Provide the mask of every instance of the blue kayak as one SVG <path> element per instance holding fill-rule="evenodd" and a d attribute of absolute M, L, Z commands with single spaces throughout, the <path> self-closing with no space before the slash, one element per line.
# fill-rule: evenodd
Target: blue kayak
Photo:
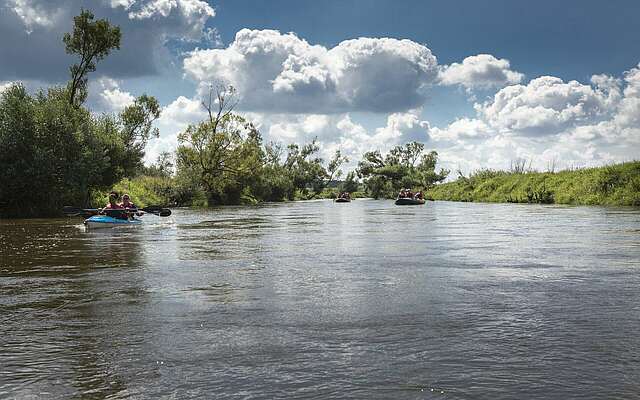
<path fill-rule="evenodd" d="M 141 220 L 133 218 L 127 219 L 121 219 L 108 216 L 104 215 L 94 215 L 84 221 L 84 224 L 89 228 L 108 228 L 120 226 L 134 226 L 139 225 L 143 222 Z"/>

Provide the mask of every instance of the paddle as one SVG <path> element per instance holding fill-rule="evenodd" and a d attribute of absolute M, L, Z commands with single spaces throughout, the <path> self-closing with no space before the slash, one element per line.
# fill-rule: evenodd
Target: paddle
<path fill-rule="evenodd" d="M 63 209 L 63 213 L 68 216 L 81 216 L 86 218 L 91 216 L 96 215 L 103 211 L 102 209 L 85 209 L 76 207 L 68 206 L 64 206 Z M 135 213 L 135 212 L 140 211 L 160 216 L 161 217 L 166 217 L 171 215 L 171 210 L 164 208 L 160 206 L 150 206 L 142 208 L 134 209 L 127 209 L 127 211 Z M 120 213 L 125 210 L 116 209 L 112 210 L 103 210 L 108 213 L 111 211 Z"/>

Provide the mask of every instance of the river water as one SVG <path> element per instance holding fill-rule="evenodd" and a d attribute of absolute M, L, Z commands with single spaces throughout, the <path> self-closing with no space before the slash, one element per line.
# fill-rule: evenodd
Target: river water
<path fill-rule="evenodd" d="M 201 398 L 232 399 L 314 398 L 321 399 L 640 399 L 640 209 L 430 202 L 423 206 L 394 206 L 392 201 L 358 200 L 345 204 L 317 201 L 197 210 L 175 210 L 169 219 L 146 215 L 142 227 L 86 232 L 79 219 L 0 221 L 0 398 L 39 399 Z"/>

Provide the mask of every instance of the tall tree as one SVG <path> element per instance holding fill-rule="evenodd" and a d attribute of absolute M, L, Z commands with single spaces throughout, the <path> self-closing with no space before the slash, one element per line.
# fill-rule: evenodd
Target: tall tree
<path fill-rule="evenodd" d="M 235 91 L 232 86 L 212 85 L 207 98 L 201 102 L 208 114 L 208 119 L 197 124 L 188 126 L 178 137 L 180 145 L 177 150 L 178 174 L 198 182 L 203 188 L 210 200 L 216 202 L 237 202 L 249 180 L 262 165 L 264 157 L 260 135 L 255 127 L 233 111 L 236 104 Z"/>
<path fill-rule="evenodd" d="M 334 179 L 339 179 L 342 174 L 341 166 L 349 162 L 348 157 L 342 155 L 339 149 L 335 151 L 333 158 L 329 162 L 327 169 L 328 174 L 327 185 Z"/>
<path fill-rule="evenodd" d="M 112 26 L 105 18 L 93 21 L 94 17 L 93 13 L 87 10 L 82 10 L 80 14 L 74 18 L 74 28 L 73 33 L 66 33 L 63 38 L 67 54 L 78 55 L 80 62 L 70 67 L 71 79 L 68 86 L 70 103 L 75 106 L 82 104 L 87 98 L 87 74 L 96 70 L 96 63 L 104 58 L 114 49 L 120 49 L 121 32 L 119 26 Z"/>

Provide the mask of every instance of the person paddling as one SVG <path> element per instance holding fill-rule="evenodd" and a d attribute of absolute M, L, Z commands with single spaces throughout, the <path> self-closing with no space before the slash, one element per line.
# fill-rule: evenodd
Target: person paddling
<path fill-rule="evenodd" d="M 132 210 L 132 209 L 136 209 L 137 210 L 137 206 L 133 203 L 130 201 L 130 197 L 129 195 L 125 193 L 122 197 L 122 202 L 118 205 L 122 208 Z M 140 216 L 144 213 L 137 211 L 136 210 L 135 215 Z"/>
<path fill-rule="evenodd" d="M 119 195 L 116 191 L 109 192 L 108 200 L 108 204 L 101 210 L 101 214 L 103 214 L 119 219 L 128 219 L 128 213 L 124 212 L 124 208 L 118 202 Z M 114 211 L 116 210 L 123 210 L 121 211 Z"/>
<path fill-rule="evenodd" d="M 102 209 L 105 210 L 112 210 L 123 209 L 123 208 L 118 202 L 118 200 L 119 196 L 117 192 L 113 191 L 109 193 L 108 197 L 108 201 L 107 205 Z"/>

